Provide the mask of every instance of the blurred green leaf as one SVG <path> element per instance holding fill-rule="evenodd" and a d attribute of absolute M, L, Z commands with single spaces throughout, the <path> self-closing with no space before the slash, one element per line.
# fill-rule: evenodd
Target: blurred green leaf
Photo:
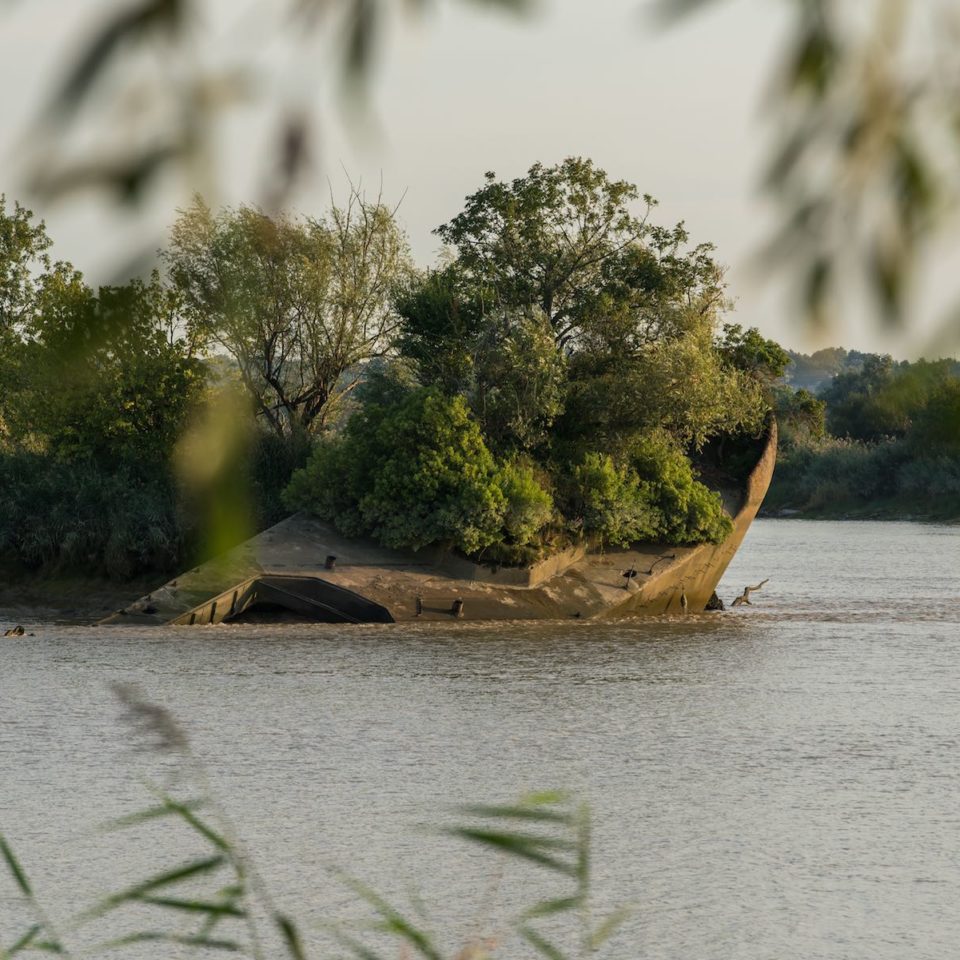
<path fill-rule="evenodd" d="M 0 950 L 0 958 L 6 960 L 29 947 L 42 930 L 42 925 L 36 924 L 30 928 L 10 947 L 5 950 Z"/>
<path fill-rule="evenodd" d="M 12 876 L 22 893 L 27 897 L 32 899 L 33 893 L 30 884 L 24 871 L 4 837 L 0 834 L 0 856 L 2 856 Z"/>
<path fill-rule="evenodd" d="M 818 97 L 823 97 L 829 87 L 835 68 L 839 53 L 838 44 L 823 15 L 811 15 L 809 21 L 801 31 L 786 71 L 786 78 L 789 87 L 795 90 L 805 90 Z"/>
<path fill-rule="evenodd" d="M 691 14 L 699 12 L 708 6 L 715 4 L 718 0 L 658 0 L 652 8 L 656 16 L 662 21 L 668 24 L 681 19 Z"/>
<path fill-rule="evenodd" d="M 341 871 L 334 871 L 340 880 L 374 908 L 383 920 L 381 928 L 407 942 L 418 952 L 428 960 L 442 960 L 441 954 L 433 944 L 428 935 L 409 921 L 385 900 L 360 881 Z"/>
<path fill-rule="evenodd" d="M 566 955 L 558 948 L 536 931 L 527 926 L 523 926 L 518 930 L 522 937 L 529 943 L 543 956 L 548 958 L 548 960 L 567 960 Z"/>
<path fill-rule="evenodd" d="M 213 857 L 198 860 L 153 877 L 139 884 L 105 898 L 97 905 L 89 910 L 84 916 L 90 918 L 101 915 L 125 903 L 138 900 L 151 891 L 175 884 L 194 876 L 215 871 L 227 862 L 226 856 L 218 855 Z"/>
<path fill-rule="evenodd" d="M 628 919 L 636 912 L 636 907 L 632 905 L 625 905 L 615 910 L 600 923 L 590 937 L 590 948 L 595 951 L 601 947 L 622 925 Z"/>
<path fill-rule="evenodd" d="M 545 850 L 576 850 L 576 844 L 562 839 L 465 827 L 458 827 L 444 831 L 450 834 L 482 845 L 495 848 L 504 852 L 530 861 L 568 876 L 576 877 L 578 872 L 575 864 L 568 863 L 548 854 Z"/>
<path fill-rule="evenodd" d="M 243 946 L 236 941 L 197 936 L 171 934 L 163 931 L 142 931 L 124 936 L 107 942 L 101 945 L 101 949 L 114 949 L 140 943 L 160 942 L 175 944 L 182 946 L 237 952 L 243 952 Z"/>
<path fill-rule="evenodd" d="M 383 957 L 353 937 L 345 933 L 339 926 L 329 924 L 324 926 L 339 942 L 350 950 L 360 960 L 383 960 Z"/>
<path fill-rule="evenodd" d="M 145 896 L 137 897 L 138 902 L 154 906 L 195 913 L 200 913 L 242 918 L 247 916 L 247 912 L 231 903 L 220 903 L 195 900 L 185 900 L 174 898 L 169 898 Z"/>
<path fill-rule="evenodd" d="M 298 929 L 291 919 L 285 915 L 276 912 L 273 918 L 274 922 L 282 934 L 289 955 L 295 960 L 306 960 L 306 956 Z"/>
<path fill-rule="evenodd" d="M 189 800 L 175 805 L 168 801 L 156 806 L 122 817 L 109 821 L 101 825 L 100 829 L 109 832 L 139 825 L 155 819 L 172 816 L 181 816 L 181 810 L 193 811 L 204 807 L 204 800 Z"/>
<path fill-rule="evenodd" d="M 178 816 L 193 829 L 220 850 L 227 852 L 231 849 L 229 842 L 220 834 L 196 817 L 189 806 L 178 803 L 168 798 L 166 802 L 172 813 Z"/>
<path fill-rule="evenodd" d="M 525 911 L 522 915 L 524 919 L 532 919 L 538 917 L 546 916 L 564 912 L 574 909 L 582 905 L 582 896 L 575 896 L 544 901 Z"/>
<path fill-rule="evenodd" d="M 486 818 L 503 819 L 517 819 L 538 822 L 563 824 L 570 825 L 573 821 L 568 813 L 541 809 L 535 806 L 520 805 L 514 806 L 479 805 L 458 806 L 457 810 L 464 815 Z"/>
<path fill-rule="evenodd" d="M 377 0 L 350 0 L 349 12 L 345 32 L 345 64 L 348 74 L 355 79 L 366 75 L 370 65 L 379 22 Z"/>

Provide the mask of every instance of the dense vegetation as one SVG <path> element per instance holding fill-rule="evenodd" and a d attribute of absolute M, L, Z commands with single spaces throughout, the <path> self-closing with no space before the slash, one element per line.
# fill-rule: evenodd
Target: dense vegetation
<path fill-rule="evenodd" d="M 398 326 L 394 353 L 342 434 L 321 440 L 288 492 L 289 505 L 310 510 L 349 534 L 368 534 L 394 547 L 446 540 L 465 553 L 502 562 L 527 561 L 575 538 L 606 545 L 648 540 L 687 543 L 722 540 L 731 527 L 718 494 L 696 479 L 689 455 L 720 434 L 761 432 L 765 405 L 762 382 L 742 359 L 754 334 L 729 328 L 727 342 L 717 342 L 717 326 L 726 304 L 721 272 L 708 245 L 690 246 L 682 225 L 667 230 L 649 222 L 654 201 L 583 160 L 571 159 L 555 167 L 533 166 L 526 176 L 504 183 L 490 173 L 459 215 L 436 231 L 449 248 L 443 266 L 413 276 L 396 298 Z M 645 207 L 643 217 L 631 212 L 638 201 Z"/>
<path fill-rule="evenodd" d="M 835 375 L 822 381 L 817 396 L 804 389 L 781 388 L 776 399 L 782 429 L 781 454 L 766 506 L 771 510 L 791 509 L 814 515 L 893 516 L 922 516 L 951 519 L 960 516 L 960 363 L 953 360 L 894 362 L 891 357 L 835 350 L 829 352 L 837 361 Z"/>
<path fill-rule="evenodd" d="M 601 545 L 653 540 L 686 543 L 720 540 L 730 528 L 719 494 L 700 482 L 694 463 L 721 438 L 758 436 L 785 353 L 758 333 L 720 324 L 727 305 L 721 271 L 708 245 L 691 245 L 682 225 L 667 229 L 650 222 L 654 201 L 583 160 L 572 159 L 506 183 L 490 174 L 459 215 L 436 231 L 447 247 L 440 267 L 417 271 L 392 211 L 357 194 L 321 219 L 272 217 L 250 207 L 213 212 L 198 199 L 177 220 L 161 256 L 164 273 L 95 291 L 72 265 L 52 260 L 46 231 L 25 208 L 0 203 L 0 562 L 9 570 L 78 570 L 121 577 L 148 570 L 165 570 L 233 543 L 294 509 L 308 508 L 349 535 L 364 534 L 396 548 L 439 542 L 492 562 L 525 563 L 578 539 Z"/>
<path fill-rule="evenodd" d="M 321 222 L 274 219 L 245 206 L 213 216 L 199 201 L 180 217 L 165 255 L 167 275 L 93 291 L 76 268 L 50 258 L 50 238 L 28 210 L 0 199 L 0 561 L 6 571 L 77 571 L 119 578 L 150 570 L 165 571 L 221 548 L 287 514 L 280 498 L 293 470 L 305 461 L 313 429 L 324 423 L 356 384 L 348 371 L 388 346 L 389 292 L 410 267 L 403 237 L 390 212 L 355 195 Z"/>

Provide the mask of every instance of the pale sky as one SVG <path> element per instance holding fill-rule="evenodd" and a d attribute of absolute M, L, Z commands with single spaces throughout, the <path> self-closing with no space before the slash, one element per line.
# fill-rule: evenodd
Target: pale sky
<path fill-rule="evenodd" d="M 549 165 L 573 154 L 590 157 L 613 177 L 630 180 L 660 200 L 657 222 L 685 220 L 694 241 L 713 241 L 729 271 L 736 321 L 805 351 L 827 343 L 910 354 L 910 348 L 880 337 L 868 323 L 853 323 L 812 340 L 782 289 L 760 281 L 750 260 L 769 232 L 771 208 L 756 189 L 772 131 L 765 109 L 768 81 L 783 44 L 786 5 L 765 0 L 726 0 L 681 26 L 663 30 L 646 15 L 643 0 L 542 0 L 538 14 L 520 20 L 461 0 L 436 0 L 419 19 L 393 16 L 370 87 L 371 122 L 349 122 L 345 106 L 332 95 L 326 47 L 292 50 L 281 42 L 243 35 L 244 22 L 259 5 L 223 2 L 225 27 L 210 38 L 210 63 L 242 56 L 260 71 L 267 97 L 283 96 L 309 104 L 317 119 L 316 169 L 293 200 L 296 210 L 321 214 L 331 186 L 342 192 L 345 172 L 375 191 L 382 180 L 386 200 L 403 200 L 399 213 L 419 264 L 432 264 L 439 245 L 430 230 L 455 215 L 488 169 L 512 178 L 538 160 Z M 157 245 L 192 185 L 169 177 L 145 206 L 128 210 L 95 196 L 45 206 L 23 192 L 25 126 L 65 63 L 65 54 L 116 0 L 32 0 L 5 6 L 0 21 L 0 192 L 24 200 L 46 219 L 58 255 L 76 264 L 93 282 L 110 279 L 138 244 Z M 263 145 L 271 130 L 272 113 L 261 105 L 237 110 L 222 126 L 216 163 L 217 203 L 259 201 L 264 172 Z"/>

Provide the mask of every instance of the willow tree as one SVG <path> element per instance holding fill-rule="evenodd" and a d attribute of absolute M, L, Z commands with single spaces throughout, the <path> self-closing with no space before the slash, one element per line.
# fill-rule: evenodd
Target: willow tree
<path fill-rule="evenodd" d="M 357 386 L 359 364 L 384 354 L 397 322 L 392 303 L 395 288 L 411 270 L 407 241 L 391 210 L 379 202 L 369 202 L 354 189 L 344 207 L 334 206 L 324 218 L 271 217 L 254 207 L 244 206 L 215 213 L 198 197 L 173 226 L 170 246 L 164 254 L 172 283 L 182 297 L 188 327 L 214 352 L 226 352 L 233 360 L 258 411 L 277 434 L 322 430 L 339 402 Z"/>

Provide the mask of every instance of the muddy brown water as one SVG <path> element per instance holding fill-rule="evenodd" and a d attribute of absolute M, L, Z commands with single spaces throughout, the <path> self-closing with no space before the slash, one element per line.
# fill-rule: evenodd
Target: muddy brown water
<path fill-rule="evenodd" d="M 621 958 L 912 958 L 955 958 L 960 928 L 960 528 L 935 525 L 758 520 L 732 565 L 719 591 L 728 602 L 746 585 L 770 578 L 751 606 L 717 615 L 618 623 L 318 627 L 250 625 L 168 629 L 93 628 L 26 622 L 36 636 L 0 642 L 0 829 L 17 849 L 56 918 L 195 850 L 188 835 L 156 825 L 122 837 L 96 834 L 95 825 L 149 803 L 144 781 L 163 782 L 173 768 L 161 755 L 135 750 L 108 685 L 132 680 L 179 716 L 276 900 L 303 921 L 314 957 L 334 956 L 318 923 L 362 915 L 354 897 L 331 879 L 326 865 L 339 864 L 404 905 L 420 898 L 450 951 L 477 929 L 499 933 L 513 911 L 561 888 L 424 828 L 449 821 L 448 805 L 471 801 L 508 801 L 527 791 L 563 786 L 590 801 L 593 815 L 595 912 L 632 900 L 637 909 L 607 952 Z M 0 935 L 9 939 L 22 922 L 13 886 L 0 877 Z M 168 948 L 140 946 L 114 956 L 177 956 Z M 500 956 L 529 957 L 523 946 L 506 938 Z M 136 919 L 125 913 L 114 919 L 114 933 Z"/>

